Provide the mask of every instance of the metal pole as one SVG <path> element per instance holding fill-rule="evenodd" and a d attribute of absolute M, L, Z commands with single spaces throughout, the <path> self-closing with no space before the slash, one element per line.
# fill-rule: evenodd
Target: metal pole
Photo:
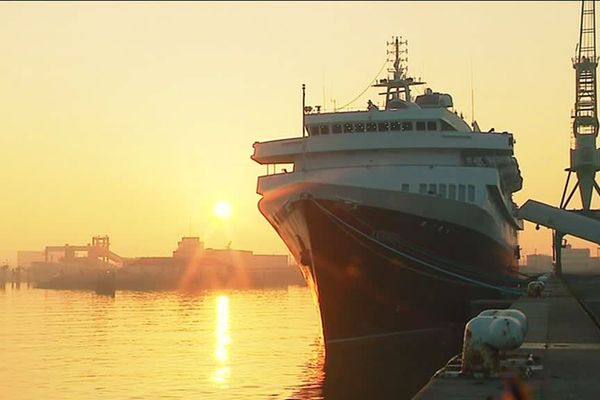
<path fill-rule="evenodd" d="M 306 135 L 305 113 L 305 84 L 302 84 L 302 136 L 305 137 Z"/>
<path fill-rule="evenodd" d="M 599 196 L 600 194 L 600 187 L 596 181 L 594 181 L 594 186 Z"/>
<path fill-rule="evenodd" d="M 555 269 L 554 271 L 557 276 L 560 276 L 562 273 L 562 241 L 564 234 L 558 231 L 554 231 L 553 238 L 554 261 L 555 261 L 554 265 Z"/>
<path fill-rule="evenodd" d="M 572 170 L 569 169 L 567 178 L 563 191 L 560 203 L 560 208 L 564 208 L 567 206 L 564 206 L 564 202 L 568 188 Z"/>
<path fill-rule="evenodd" d="M 566 201 L 562 206 L 563 209 L 566 209 L 575 192 L 579 186 L 579 182 L 576 183 L 576 184 L 569 195 Z"/>

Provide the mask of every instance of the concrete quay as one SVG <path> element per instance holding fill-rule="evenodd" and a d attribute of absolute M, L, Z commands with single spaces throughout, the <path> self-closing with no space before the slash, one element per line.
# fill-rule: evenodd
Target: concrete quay
<path fill-rule="evenodd" d="M 510 353 L 516 356 L 531 354 L 541 363 L 529 377 L 521 380 L 521 385 L 528 394 L 521 398 L 509 394 L 507 377 L 512 375 L 509 370 L 503 378 L 435 377 L 412 398 L 418 400 L 445 399 L 453 400 L 482 399 L 515 399 L 519 398 L 532 399 L 600 399 L 600 330 L 597 324 L 600 311 L 600 276 L 596 275 L 585 276 L 574 274 L 560 278 L 552 276 L 547 283 L 542 297 L 536 298 L 522 297 L 510 306 L 527 314 L 529 330 L 522 347 Z"/>

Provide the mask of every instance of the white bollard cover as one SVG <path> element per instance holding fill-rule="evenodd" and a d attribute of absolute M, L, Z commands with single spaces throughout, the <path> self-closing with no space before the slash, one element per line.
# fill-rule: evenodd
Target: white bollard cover
<path fill-rule="evenodd" d="M 526 336 L 528 332 L 528 321 L 526 315 L 522 311 L 515 309 L 489 309 L 481 312 L 478 316 L 508 316 L 516 319 L 520 322 L 523 332 L 523 336 Z"/>

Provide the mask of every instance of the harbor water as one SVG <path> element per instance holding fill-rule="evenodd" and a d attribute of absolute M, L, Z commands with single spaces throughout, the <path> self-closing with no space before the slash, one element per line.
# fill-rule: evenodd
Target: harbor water
<path fill-rule="evenodd" d="M 150 292 L 118 291 L 115 297 L 100 296 L 88 291 L 70 291 L 35 289 L 24 286 L 17 288 L 8 284 L 0 292 L 0 398 L 5 399 L 200 399 L 325 399 L 374 397 L 383 398 L 409 398 L 445 360 L 456 344 L 444 339 L 449 336 L 401 338 L 405 343 L 349 343 L 329 353 L 326 364 L 318 316 L 309 288 L 291 287 L 281 290 L 210 292 L 190 295 L 174 292 Z"/>

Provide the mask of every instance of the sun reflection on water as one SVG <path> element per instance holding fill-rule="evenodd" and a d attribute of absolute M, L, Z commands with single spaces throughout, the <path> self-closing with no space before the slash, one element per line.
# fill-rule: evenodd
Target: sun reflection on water
<path fill-rule="evenodd" d="M 229 381 L 230 369 L 228 362 L 229 358 L 228 349 L 231 339 L 229 332 L 229 298 L 223 295 L 216 298 L 216 313 L 215 346 L 214 356 L 217 363 L 217 367 L 213 376 L 213 381 L 221 387 L 226 387 Z"/>

